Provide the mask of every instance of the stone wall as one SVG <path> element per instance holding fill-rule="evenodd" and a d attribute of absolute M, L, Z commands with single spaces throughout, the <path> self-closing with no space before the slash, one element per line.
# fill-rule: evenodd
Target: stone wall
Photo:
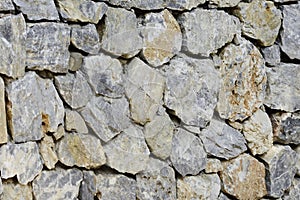
<path fill-rule="evenodd" d="M 245 199 L 279 199 L 300 200 L 300 2 L 293 0 L 129 0 L 0 0 L 0 192 L 0 199 L 49 200 L 87 200 L 102 199 L 145 200 L 206 199 L 210 200 Z"/>

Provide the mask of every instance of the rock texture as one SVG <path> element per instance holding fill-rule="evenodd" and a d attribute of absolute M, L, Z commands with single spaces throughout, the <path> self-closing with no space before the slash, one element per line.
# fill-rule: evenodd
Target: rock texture
<path fill-rule="evenodd" d="M 213 7 L 222 7 L 220 8 L 226 7 L 224 8 L 229 7 L 234 7 L 238 5 L 238 3 L 242 0 L 210 0 L 208 1 L 210 6 Z"/>
<path fill-rule="evenodd" d="M 13 4 L 11 0 L 2 0 L 0 3 L 0 11 L 13 11 L 15 9 Z"/>
<path fill-rule="evenodd" d="M 0 78 L 0 128 L 0 144 L 7 143 L 8 139 L 7 124 L 5 102 L 5 87 L 4 82 L 2 78 Z"/>
<path fill-rule="evenodd" d="M 33 198 L 32 190 L 30 186 L 28 185 L 24 185 L 17 183 L 16 184 L 13 180 L 9 180 L 4 182 L 3 183 L 3 191 L 1 195 L 0 196 L 1 199 L 17 199 L 28 200 L 32 200 Z"/>
<path fill-rule="evenodd" d="M 279 45 L 272 45 L 272 46 L 264 48 L 263 50 L 262 48 L 262 53 L 264 57 L 266 64 L 272 66 L 277 66 L 280 62 L 281 60 L 280 55 L 281 57 L 280 53 L 280 49 Z"/>
<path fill-rule="evenodd" d="M 55 144 L 53 139 L 51 136 L 45 135 L 45 136 L 41 141 L 40 145 L 39 146 L 39 151 L 42 158 L 46 167 L 49 169 L 53 169 L 55 168 L 55 164 L 58 162 L 58 158 L 56 153 L 55 150 Z"/>
<path fill-rule="evenodd" d="M 88 134 L 88 129 L 86 125 L 84 120 L 78 112 L 70 110 L 66 110 L 65 115 L 65 122 L 66 130 L 69 131 L 74 131 L 78 133 Z"/>
<path fill-rule="evenodd" d="M 92 199 L 96 196 L 97 190 L 96 185 L 97 187 L 97 179 L 95 173 L 92 171 L 83 171 L 83 179 L 80 186 L 79 196 L 79 199 Z"/>

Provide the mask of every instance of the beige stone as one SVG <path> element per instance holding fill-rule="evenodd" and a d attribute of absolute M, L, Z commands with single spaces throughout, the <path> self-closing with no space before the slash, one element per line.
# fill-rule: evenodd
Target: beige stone
<path fill-rule="evenodd" d="M 0 78 L 0 144 L 6 143 L 8 141 L 7 128 L 6 114 L 5 103 L 5 87 L 4 82 L 2 78 Z"/>
<path fill-rule="evenodd" d="M 83 133 L 86 134 L 88 133 L 88 129 L 83 118 L 81 116 L 77 111 L 67 110 L 66 109 L 65 118 L 65 126 L 67 131 L 75 131 L 79 133 Z"/>
<path fill-rule="evenodd" d="M 39 151 L 44 162 L 44 165 L 49 169 L 54 169 L 55 167 L 56 162 L 57 164 L 58 159 L 57 155 L 55 151 L 55 144 L 53 139 L 51 136 L 45 135 L 45 136 L 41 141 L 39 147 Z"/>
<path fill-rule="evenodd" d="M 208 158 L 206 163 L 205 172 L 206 173 L 216 173 L 223 170 L 223 167 L 221 161 L 217 159 L 213 158 Z"/>
<path fill-rule="evenodd" d="M 11 179 L 8 180 L 3 182 L 3 192 L 0 196 L 1 199 L 6 200 L 18 200 L 32 200 L 33 198 L 32 191 L 32 187 L 29 185 L 23 185 L 16 183 Z"/>

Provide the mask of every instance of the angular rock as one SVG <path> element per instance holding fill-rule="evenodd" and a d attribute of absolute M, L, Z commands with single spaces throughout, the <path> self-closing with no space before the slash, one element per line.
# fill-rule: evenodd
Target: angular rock
<path fill-rule="evenodd" d="M 226 7 L 234 7 L 242 0 L 210 0 L 208 1 L 210 6 L 221 8 Z"/>
<path fill-rule="evenodd" d="M 75 72 L 77 73 L 68 73 L 64 75 L 56 76 L 55 77 L 55 84 L 58 90 L 58 91 L 63 99 L 68 105 L 74 109 L 80 108 L 83 107 L 89 102 L 93 95 L 93 92 L 84 76 L 84 74 L 80 71 Z"/>
<path fill-rule="evenodd" d="M 176 54 L 180 51 L 182 42 L 182 36 L 181 31 L 179 25 L 176 20 L 168 10 L 164 10 L 159 13 L 150 13 L 145 15 L 145 19 L 143 21 L 142 31 L 143 41 L 143 50 L 142 52 L 143 56 L 150 65 L 157 67 L 167 62 Z"/>
<path fill-rule="evenodd" d="M 5 179 L 14 177 L 16 175 L 19 183 L 25 185 L 30 182 L 42 171 L 43 165 L 42 160 L 39 153 L 38 145 L 33 142 L 26 142 L 28 143 L 14 144 L 11 143 L 1 146 L 0 150 L 0 154 L 1 160 L 6 161 L 0 163 L 1 177 Z"/>
<path fill-rule="evenodd" d="M 0 69 L 0 73 L 8 76 L 14 78 L 22 77 L 25 73 L 25 66 L 26 53 L 25 49 L 26 41 L 25 42 L 26 36 L 26 26 L 24 18 L 22 14 L 17 15 L 10 15 L 0 18 L 0 62 L 1 64 Z"/>
<path fill-rule="evenodd" d="M 53 136 L 56 141 L 63 137 L 65 134 L 65 130 L 63 125 L 59 125 L 57 130 L 54 134 L 53 132 Z"/>
<path fill-rule="evenodd" d="M 105 3 L 101 2 L 96 2 L 89 0 L 57 0 L 58 9 L 63 19 L 73 22 L 88 22 L 92 23 L 97 24 L 106 12 L 108 8 L 108 7 Z"/>
<path fill-rule="evenodd" d="M 220 54 L 221 62 L 220 69 L 222 80 L 219 94 L 218 109 L 219 115 L 223 118 L 228 119 L 231 121 L 243 120 L 252 115 L 262 104 L 265 97 L 265 91 L 267 79 L 265 69 L 264 60 L 258 49 L 251 43 L 242 38 L 239 45 L 230 44 L 223 49 Z"/>
<path fill-rule="evenodd" d="M 147 200 L 160 199 L 169 200 L 176 199 L 176 184 L 175 173 L 173 169 L 166 163 L 156 159 L 150 158 L 149 163 L 146 169 L 140 173 L 136 175 L 137 185 L 137 198 L 141 200 Z"/>
<path fill-rule="evenodd" d="M 32 1 L 24 0 L 13 0 L 13 1 L 15 4 L 27 18 L 27 19 L 36 21 L 39 20 L 59 20 L 59 16 L 57 11 L 53 0 L 30 0 Z"/>
<path fill-rule="evenodd" d="M 172 144 L 172 150 L 170 158 L 173 165 L 176 170 L 183 176 L 185 176 L 189 174 L 191 175 L 195 175 L 205 168 L 206 164 L 206 159 L 207 155 L 205 151 L 202 143 L 200 139 L 191 133 L 183 129 L 179 129 L 174 135 L 173 137 Z"/>
<path fill-rule="evenodd" d="M 187 176 L 177 180 L 177 200 L 196 199 L 217 199 L 220 192 L 221 187 L 221 183 L 220 179 L 217 174 L 207 174 L 201 173 L 200 175 L 194 176 Z"/>
<path fill-rule="evenodd" d="M 49 169 L 53 169 L 55 168 L 55 164 L 58 162 L 58 158 L 56 153 L 55 150 L 55 144 L 53 139 L 51 136 L 45 135 L 45 136 L 41 141 L 39 147 L 39 151 L 46 167 Z"/>
<path fill-rule="evenodd" d="M 206 152 L 211 155 L 228 160 L 232 158 L 236 157 L 247 150 L 246 143 L 246 142 L 242 134 L 238 131 L 232 128 L 225 123 L 221 121 L 214 119 L 212 119 L 209 126 L 201 132 L 200 137 L 203 142 Z"/>
<path fill-rule="evenodd" d="M 5 86 L 4 82 L 2 78 L 0 78 L 0 128 L 0 144 L 7 143 L 8 139 L 7 125 L 6 116 L 6 111 L 5 106 L 6 108 L 5 95 Z"/>
<path fill-rule="evenodd" d="M 300 176 L 300 146 L 297 146 L 297 148 L 295 150 L 297 154 L 296 169 L 297 167 L 297 175 Z"/>
<path fill-rule="evenodd" d="M 194 59 L 187 57 L 176 57 L 170 61 L 169 65 L 163 67 L 163 72 L 166 77 L 166 86 L 164 94 L 164 102 L 167 107 L 174 112 L 174 114 L 180 118 L 183 124 L 200 127 L 205 127 L 212 117 L 217 103 L 217 94 L 219 90 L 219 82 L 220 78 L 217 70 L 215 70 L 212 60 L 206 59 Z"/>
<path fill-rule="evenodd" d="M 13 11 L 15 9 L 13 4 L 11 0 L 1 0 L 0 5 L 0 11 Z"/>
<path fill-rule="evenodd" d="M 81 67 L 83 59 L 83 55 L 80 53 L 75 52 L 71 52 L 70 55 L 69 64 L 69 68 L 67 69 L 73 72 L 74 72 L 78 71 Z"/>
<path fill-rule="evenodd" d="M 79 25 L 75 25 L 71 26 L 71 43 L 77 48 L 90 54 L 96 54 L 99 52 L 100 48 L 100 42 L 98 33 L 94 24 L 90 24 L 82 26 Z"/>
<path fill-rule="evenodd" d="M 283 51 L 292 59 L 296 59 L 300 60 L 300 36 L 299 38 L 300 30 L 300 11 L 299 13 L 300 5 L 298 1 L 298 4 L 288 5 L 286 5 L 282 6 L 283 10 L 283 26 L 282 30 L 280 34 L 281 38 L 281 42 L 280 46 Z"/>
<path fill-rule="evenodd" d="M 208 57 L 211 53 L 215 52 L 222 47 L 227 43 L 232 41 L 235 35 L 240 33 L 240 25 L 239 20 L 235 17 L 228 14 L 223 11 L 213 10 L 196 9 L 192 11 L 182 14 L 179 18 L 179 23 L 181 26 L 183 33 L 183 42 L 182 46 L 183 50 L 193 54 L 199 54 Z"/>
<path fill-rule="evenodd" d="M 69 56 L 70 56 L 68 49 L 70 42 L 70 29 L 67 25 L 62 23 L 46 22 L 40 23 L 27 23 L 27 28 L 26 51 L 27 56 L 26 63 L 28 69 L 39 70 L 48 70 L 55 73 L 66 73 L 68 69 Z"/>
<path fill-rule="evenodd" d="M 273 2 L 269 1 L 262 0 L 258 0 L 254 1 L 248 2 L 240 2 L 234 11 L 234 14 L 241 20 L 242 24 L 242 33 L 246 36 L 255 39 L 263 46 L 268 46 L 273 45 L 278 35 L 281 24 L 281 20 L 282 16 L 280 10 L 276 8 Z"/>
<path fill-rule="evenodd" d="M 225 192 L 239 199 L 259 199 L 266 195 L 267 193 L 266 185 L 265 180 L 265 166 L 253 157 L 247 154 L 243 154 L 231 160 L 223 162 L 223 170 L 220 174 Z"/>
<path fill-rule="evenodd" d="M 80 184 L 82 180 L 82 172 L 77 169 L 70 169 L 66 170 L 59 168 L 54 169 L 56 170 L 48 171 L 43 171 L 33 182 L 33 193 L 36 200 L 46 200 L 44 199 L 53 200 L 61 199 L 68 200 L 73 200 L 78 196 Z"/>
<path fill-rule="evenodd" d="M 101 55 L 89 56 L 84 58 L 83 63 L 81 70 L 85 74 L 86 78 L 92 87 L 96 94 L 98 94 L 113 98 L 121 98 L 124 92 L 123 83 L 123 67 L 119 61 L 103 54 L 99 54 Z"/>
<path fill-rule="evenodd" d="M 138 58 L 134 58 L 128 65 L 127 68 L 125 88 L 126 95 L 129 100 L 130 105 L 131 117 L 136 123 L 143 124 L 147 122 L 152 121 L 158 109 L 162 104 L 163 92 L 165 84 L 165 80 L 163 76 L 156 70 L 151 68 Z"/>
<path fill-rule="evenodd" d="M 96 196 L 97 190 L 96 185 L 97 187 L 97 181 L 95 173 L 92 171 L 83 171 L 83 179 L 80 186 L 79 194 L 78 198 L 82 200 L 92 200 Z"/>
<path fill-rule="evenodd" d="M 74 166 L 83 167 L 87 169 L 98 168 L 106 163 L 106 158 L 100 140 L 93 136 L 89 134 L 75 133 L 68 133 L 60 140 L 58 142 L 56 147 L 59 160 L 64 164 L 71 167 Z"/>
<path fill-rule="evenodd" d="M 65 117 L 65 122 L 66 130 L 69 131 L 74 131 L 78 133 L 82 133 L 86 134 L 88 133 L 88 129 L 86 125 L 84 120 L 78 112 L 70 110 L 66 110 Z"/>
<path fill-rule="evenodd" d="M 128 173 L 135 174 L 143 170 L 147 167 L 148 162 L 150 153 L 147 147 L 143 134 L 142 130 L 136 126 L 132 125 L 126 129 L 119 135 L 109 142 L 103 146 L 107 157 L 107 165 L 112 168 L 113 168 L 122 173 Z"/>
<path fill-rule="evenodd" d="M 142 48 L 142 39 L 140 35 L 140 31 L 137 27 L 137 19 L 134 13 L 122 8 L 109 8 L 106 14 L 104 25 L 103 29 L 101 29 L 102 34 L 102 38 L 101 45 L 104 50 L 116 56 L 121 56 L 126 58 L 130 58 L 136 55 Z"/>
<path fill-rule="evenodd" d="M 3 182 L 3 191 L 1 195 L 0 194 L 0 198 L 4 200 L 7 199 L 11 199 L 27 200 L 31 200 L 33 199 L 32 188 L 31 189 L 30 185 L 24 185 L 17 183 L 14 182 L 13 179 L 6 180 L 8 181 Z"/>
<path fill-rule="evenodd" d="M 207 161 L 205 169 L 205 173 L 217 173 L 223 170 L 223 167 L 221 161 L 217 159 L 213 158 L 208 158 Z"/>
<path fill-rule="evenodd" d="M 273 45 L 269 47 L 267 47 L 262 49 L 262 53 L 264 57 L 266 64 L 270 65 L 271 66 L 277 66 L 280 62 L 281 58 L 279 57 L 281 56 L 280 53 L 280 47 L 277 45 Z"/>
<path fill-rule="evenodd" d="M 266 98 L 264 103 L 272 109 L 282 110 L 290 112 L 293 112 L 300 109 L 300 97 L 299 99 L 300 89 L 299 87 L 300 83 L 300 64 L 288 64 L 282 63 L 275 67 L 267 69 L 268 85 Z"/>
<path fill-rule="evenodd" d="M 297 160 L 297 156 L 296 152 L 292 150 L 289 146 L 274 145 L 267 153 L 260 157 L 265 161 L 267 173 L 266 180 L 268 196 L 272 197 L 277 198 L 281 197 L 284 193 L 284 191 L 290 187 L 297 170 L 296 165 Z"/>
<path fill-rule="evenodd" d="M 56 132 L 59 124 L 63 124 L 64 112 L 63 104 L 51 80 L 41 78 L 33 72 L 27 72 L 24 77 L 15 81 L 8 85 L 7 90 L 7 94 L 9 102 L 8 105 L 8 115 L 11 134 L 15 142 L 24 142 L 34 140 L 39 140 L 43 137 L 43 133 L 52 132 Z"/>
<path fill-rule="evenodd" d="M 129 106 L 127 101 L 124 97 L 120 99 L 107 99 L 99 96 L 92 98 L 85 108 L 82 109 L 81 114 L 87 124 L 94 132 L 99 138 L 105 142 L 107 142 L 117 135 L 122 131 L 129 127 L 130 123 L 129 114 Z"/>
<path fill-rule="evenodd" d="M 295 178 L 294 180 L 293 178 L 292 185 L 289 189 L 287 193 L 287 194 L 284 195 L 282 199 L 285 200 L 296 200 L 300 199 L 300 180 L 299 178 Z"/>

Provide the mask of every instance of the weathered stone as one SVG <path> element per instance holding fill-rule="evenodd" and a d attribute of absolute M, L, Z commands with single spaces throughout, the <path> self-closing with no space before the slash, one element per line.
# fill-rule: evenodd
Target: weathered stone
<path fill-rule="evenodd" d="M 168 10 L 164 10 L 159 13 L 150 13 L 145 15 L 145 19 L 143 21 L 142 31 L 143 41 L 143 50 L 142 52 L 143 56 L 150 65 L 157 67 L 167 62 L 176 54 L 180 51 L 182 42 L 182 36 L 181 31 L 179 25 L 176 20 Z"/>
<path fill-rule="evenodd" d="M 43 171 L 33 182 L 33 193 L 36 200 L 55 200 L 59 199 L 70 200 L 74 200 L 78 196 L 80 183 L 82 180 L 82 172 L 77 169 L 70 169 L 66 170 L 59 168 L 54 169 L 56 170 L 48 171 Z"/>
<path fill-rule="evenodd" d="M 3 188 L 2 179 L 0 177 L 0 196 L 3 192 Z"/>
<path fill-rule="evenodd" d="M 149 163 L 146 169 L 140 173 L 136 175 L 137 185 L 137 198 L 141 200 L 149 200 L 158 199 L 171 200 L 176 199 L 176 186 L 175 173 L 173 169 L 166 163 L 156 159 L 150 158 Z"/>
<path fill-rule="evenodd" d="M 107 142 L 117 135 L 122 131 L 127 128 L 130 124 L 129 113 L 129 106 L 127 101 L 124 97 L 120 99 L 108 99 L 101 97 L 93 97 L 87 105 L 81 112 L 81 114 L 87 124 L 94 132 L 99 138 L 105 142 Z"/>
<path fill-rule="evenodd" d="M 38 145 L 33 142 L 26 142 L 28 143 L 14 144 L 11 143 L 1 146 L 0 151 L 0 156 L 2 161 L 0 164 L 1 177 L 5 179 L 13 177 L 16 175 L 19 183 L 26 185 L 27 183 L 32 181 L 42 170 L 43 166 L 42 160 L 39 153 Z"/>
<path fill-rule="evenodd" d="M 55 150 L 55 144 L 53 139 L 51 136 L 45 135 L 45 136 L 41 141 L 39 147 L 39 151 L 46 167 L 49 169 L 53 169 L 55 168 L 55 164 L 58 162 L 58 158 L 56 153 Z"/>
<path fill-rule="evenodd" d="M 54 134 L 53 132 L 53 136 L 56 141 L 63 137 L 65 134 L 65 130 L 63 125 L 59 125 L 57 130 Z"/>
<path fill-rule="evenodd" d="M 13 4 L 11 0 L 1 0 L 0 5 L 0 11 L 13 11 L 15 9 Z"/>
<path fill-rule="evenodd" d="M 223 167 L 221 161 L 217 159 L 213 158 L 208 158 L 207 161 L 205 169 L 205 173 L 215 173 L 219 172 L 223 170 Z"/>
<path fill-rule="evenodd" d="M 177 180 L 177 199 L 179 200 L 194 199 L 217 199 L 218 196 L 220 192 L 221 187 L 221 183 L 220 179 L 217 174 L 207 174 L 201 173 L 200 175 L 194 176 L 188 176 Z"/>
<path fill-rule="evenodd" d="M 260 157 L 265 161 L 266 165 L 267 174 L 266 179 L 267 188 L 268 192 L 268 196 L 278 198 L 282 196 L 285 190 L 289 188 L 297 170 L 296 168 L 297 156 L 296 152 L 292 150 L 289 146 L 274 145 L 267 153 Z"/>
<path fill-rule="evenodd" d="M 214 7 L 234 7 L 238 5 L 238 3 L 242 0 L 209 0 L 208 3 L 209 1 L 209 6 Z"/>
<path fill-rule="evenodd" d="M 101 2 L 96 2 L 89 0 L 57 0 L 58 9 L 63 19 L 74 22 L 88 22 L 96 24 L 98 23 L 105 13 L 107 11 L 108 7 L 105 3 Z"/>
<path fill-rule="evenodd" d="M 300 36 L 299 38 L 300 30 L 300 11 L 299 13 L 300 5 L 298 1 L 298 4 L 290 5 L 286 5 L 282 6 L 283 10 L 283 28 L 280 35 L 281 37 L 281 42 L 280 46 L 283 51 L 292 59 L 300 59 Z"/>
<path fill-rule="evenodd" d="M 66 110 L 65 117 L 65 126 L 67 131 L 74 131 L 78 133 L 82 133 L 86 134 L 88 133 L 88 129 L 86 125 L 84 120 L 78 112 L 70 110 Z"/>
<path fill-rule="evenodd" d="M 55 77 L 55 84 L 58 90 L 58 91 L 66 103 L 70 106 L 75 109 L 83 107 L 87 104 L 92 97 L 93 93 L 87 81 L 84 76 L 84 74 L 80 71 L 75 72 L 77 73 L 68 73 L 64 75 L 56 76 Z"/>
<path fill-rule="evenodd" d="M 212 119 L 209 126 L 201 132 L 200 137 L 203 142 L 205 149 L 208 154 L 228 160 L 232 158 L 236 157 L 242 153 L 247 150 L 246 143 L 246 142 L 242 134 L 238 131 L 234 129 L 229 126 L 224 122 L 214 119 Z"/>
<path fill-rule="evenodd" d="M 262 49 L 262 53 L 264 57 L 266 64 L 270 65 L 271 66 L 275 66 L 279 64 L 281 59 L 280 56 L 281 56 L 280 53 L 280 47 L 277 45 L 273 45 L 269 47 L 267 47 Z"/>
<path fill-rule="evenodd" d="M 192 11 L 182 14 L 179 18 L 179 23 L 181 26 L 183 33 L 183 44 L 182 48 L 186 51 L 193 54 L 199 54 L 205 56 L 209 56 L 209 54 L 215 52 L 222 47 L 227 43 L 232 41 L 235 35 L 240 33 L 240 25 L 239 20 L 235 17 L 228 14 L 223 11 L 213 10 L 196 9 Z"/>
<path fill-rule="evenodd" d="M 266 98 L 264 103 L 269 107 L 273 109 L 282 110 L 290 112 L 293 112 L 300 109 L 300 97 L 299 99 L 300 89 L 299 87 L 300 83 L 300 65 L 294 64 L 288 64 L 282 63 L 277 66 L 272 68 L 268 68 L 267 73 L 268 81 L 268 85 Z"/>
<path fill-rule="evenodd" d="M 120 174 L 105 173 L 101 173 L 97 175 L 97 195 L 98 199 L 128 199 L 136 199 L 136 195 L 137 185 L 135 180 L 133 179 Z"/>
<path fill-rule="evenodd" d="M 230 44 L 222 50 L 220 54 L 221 62 L 220 70 L 222 79 L 219 95 L 218 107 L 218 111 L 221 117 L 230 120 L 230 121 L 243 120 L 252 115 L 262 104 L 265 97 L 265 91 L 267 79 L 265 69 L 264 60 L 258 49 L 251 43 L 242 38 L 239 45 Z"/>
<path fill-rule="evenodd" d="M 18 15 L 9 15 L 0 19 L 0 62 L 1 64 L 0 69 L 0 73 L 14 78 L 21 77 L 25 74 L 25 63 L 26 55 L 25 46 L 26 30 L 26 26 L 25 21 L 21 13 Z"/>
<path fill-rule="evenodd" d="M 152 121 L 155 115 L 158 110 L 160 105 L 162 105 L 163 92 L 165 84 L 165 80 L 163 76 L 156 70 L 151 68 L 138 58 L 134 58 L 128 65 L 127 68 L 125 88 L 126 95 L 129 100 L 130 105 L 131 117 L 134 121 L 140 124 L 144 124 L 147 122 Z"/>
<path fill-rule="evenodd" d="M 299 178 L 295 178 L 294 180 L 293 178 L 292 185 L 289 189 L 287 193 L 283 196 L 283 200 L 296 200 L 300 199 L 300 180 Z"/>
<path fill-rule="evenodd" d="M 96 176 L 93 171 L 83 171 L 83 179 L 80 186 L 79 194 L 78 198 L 82 200 L 93 200 L 96 195 L 97 191 L 96 184 L 97 186 L 97 181 Z"/>
<path fill-rule="evenodd" d="M 123 67 L 119 61 L 103 54 L 99 54 L 101 55 L 89 56 L 84 58 L 82 67 L 81 69 L 85 75 L 88 81 L 92 87 L 94 91 L 98 94 L 113 98 L 117 98 L 122 97 L 124 92 L 123 83 Z"/>
<path fill-rule="evenodd" d="M 202 143 L 200 139 L 191 133 L 183 129 L 179 129 L 174 135 L 173 137 L 172 144 L 172 150 L 170 158 L 173 165 L 176 170 L 183 176 L 185 176 L 189 174 L 191 175 L 195 175 L 205 168 L 206 164 L 206 159 L 207 155 L 205 151 Z"/>
<path fill-rule="evenodd" d="M 218 200 L 232 200 L 230 198 L 225 195 L 225 194 L 221 192 L 218 198 Z"/>
<path fill-rule="evenodd" d="M 27 19 L 32 20 L 44 20 L 42 19 L 49 20 L 59 20 L 59 16 L 57 11 L 53 0 L 27 0 L 13 0 L 13 1 L 16 5 L 27 18 Z"/>
<path fill-rule="evenodd" d="M 51 80 L 41 78 L 33 72 L 27 72 L 24 77 L 15 81 L 8 85 L 7 90 L 7 94 L 9 102 L 8 107 L 10 131 L 15 142 L 24 142 L 34 140 L 39 140 L 43 137 L 43 133 L 50 132 L 56 132 L 58 125 L 63 123 L 64 111 L 63 103 L 59 97 L 57 92 Z"/>
<path fill-rule="evenodd" d="M 144 133 L 146 141 L 152 154 L 153 154 L 157 157 L 163 159 L 165 159 L 169 157 L 171 152 L 172 146 L 173 130 L 174 132 L 175 127 L 173 123 L 169 117 L 165 112 L 165 110 L 162 110 L 162 113 L 154 117 L 152 121 L 144 125 Z"/>
<path fill-rule="evenodd" d="M 273 45 L 278 35 L 281 24 L 281 20 L 282 16 L 280 10 L 276 8 L 273 2 L 269 1 L 261 0 L 256 0 L 248 3 L 244 2 L 239 3 L 235 10 L 234 9 L 234 14 L 241 20 L 242 24 L 242 32 L 244 35 L 257 40 L 260 44 L 264 46 L 268 46 Z"/>
<path fill-rule="evenodd" d="M 82 167 L 89 169 L 94 168 L 98 168 L 106 163 L 106 158 L 100 140 L 94 136 L 89 134 L 75 133 L 68 133 L 58 142 L 56 147 L 57 149 L 57 154 L 60 161 L 64 164 L 71 167 L 75 165 L 75 166 Z"/>
<path fill-rule="evenodd" d="M 253 157 L 247 154 L 243 154 L 238 157 L 228 161 L 223 162 L 223 171 L 220 173 L 223 184 L 224 190 L 229 194 L 237 198 L 242 200 L 251 199 L 259 199 L 266 195 L 267 193 L 266 185 L 265 180 L 265 166 Z"/>
<path fill-rule="evenodd" d="M 212 60 L 206 59 L 194 59 L 187 57 L 177 57 L 172 59 L 169 65 L 164 66 L 163 70 L 166 77 L 166 86 L 164 94 L 164 102 L 167 107 L 174 112 L 174 114 L 182 120 L 183 124 L 200 127 L 205 127 L 212 117 L 217 103 L 217 95 L 219 88 L 219 81 L 220 79 L 218 71 L 215 70 Z"/>
<path fill-rule="evenodd" d="M 300 176 L 300 145 L 298 146 L 297 147 L 295 150 L 297 154 L 297 160 L 296 165 L 297 171 L 297 175 Z"/>
<path fill-rule="evenodd" d="M 91 54 L 96 54 L 99 52 L 100 48 L 100 42 L 98 33 L 94 24 L 90 24 L 82 26 L 78 25 L 73 25 L 71 29 L 71 43 L 77 48 Z"/>
<path fill-rule="evenodd" d="M 46 22 L 40 23 L 27 23 L 27 28 L 26 51 L 27 55 L 26 64 L 29 69 L 40 70 L 48 70 L 55 73 L 66 73 L 68 69 L 69 55 L 68 49 L 70 42 L 70 29 L 67 25 L 62 23 Z"/>
<path fill-rule="evenodd" d="M 135 56 L 142 48 L 142 39 L 140 35 L 140 31 L 137 27 L 137 19 L 134 13 L 122 8 L 109 8 L 106 14 L 104 25 L 103 29 L 101 29 L 102 35 L 102 39 L 101 44 L 103 49 L 116 56 L 122 56 L 128 58 Z"/>
<path fill-rule="evenodd" d="M 80 53 L 75 52 L 71 52 L 70 54 L 69 63 L 69 67 L 68 69 L 73 72 L 78 71 L 81 67 L 83 59 L 83 55 Z"/>
<path fill-rule="evenodd" d="M 13 179 L 10 179 L 10 180 L 3 182 L 3 191 L 1 195 L 0 196 L 1 199 L 6 200 L 12 199 L 27 200 L 33 200 L 32 189 L 30 185 L 25 185 L 19 184 L 14 182 Z"/>
<path fill-rule="evenodd" d="M 131 125 L 129 128 L 125 129 L 122 133 L 109 142 L 103 146 L 107 157 L 107 165 L 113 168 L 122 173 L 128 173 L 135 174 L 145 169 L 148 163 L 150 153 L 147 147 L 143 134 L 142 130 L 137 126 Z"/>
<path fill-rule="evenodd" d="M 7 126 L 6 116 L 6 112 L 5 105 L 6 107 L 5 98 L 5 87 L 4 82 L 2 78 L 0 78 L 0 144 L 7 143 L 8 139 Z"/>

